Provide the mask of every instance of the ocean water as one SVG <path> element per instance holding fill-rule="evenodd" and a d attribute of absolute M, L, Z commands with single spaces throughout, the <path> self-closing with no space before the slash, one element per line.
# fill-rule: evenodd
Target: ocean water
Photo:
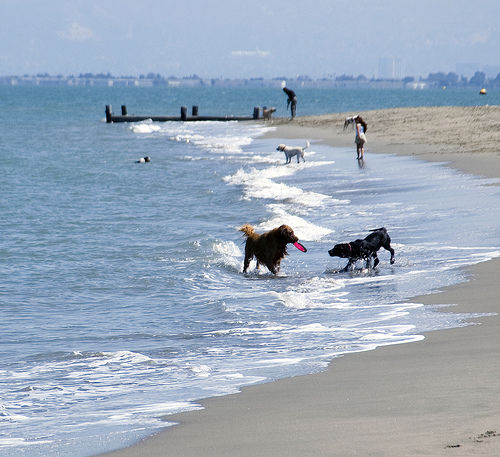
<path fill-rule="evenodd" d="M 197 409 L 197 399 L 237 392 L 243 386 L 322 370 L 333 359 L 343 354 L 423 339 L 422 332 L 466 325 L 468 316 L 439 312 L 439 308 L 407 303 L 408 299 L 466 279 L 460 267 L 485 261 L 500 255 L 498 213 L 500 195 L 496 181 L 462 174 L 439 163 L 428 163 L 412 158 L 366 152 L 364 167 L 357 165 L 354 148 L 334 148 L 311 142 L 305 163 L 285 165 L 284 154 L 275 150 L 278 143 L 291 141 L 261 137 L 272 125 L 232 122 L 105 124 L 103 106 L 127 104 L 129 113 L 177 115 L 181 105 L 200 105 L 200 114 L 251 114 L 255 105 L 279 106 L 278 115 L 285 115 L 285 98 L 274 90 L 220 89 L 53 88 L 0 87 L 1 165 L 0 316 L 3 330 L 0 336 L 0 456 L 87 456 L 129 445 L 170 424 L 161 417 L 176 412 Z M 499 104 L 495 93 L 481 99 L 475 91 L 368 91 L 310 90 L 299 93 L 298 115 L 402 106 Z M 303 253 L 290 246 L 279 276 L 270 275 L 264 268 L 242 273 L 244 240 L 238 228 L 249 222 L 261 232 L 285 223 L 291 226 L 309 252 Z M 396 253 L 396 264 L 389 265 L 389 252 L 380 251 L 380 266 L 367 272 L 360 263 L 353 272 L 341 272 L 347 261 L 327 255 L 334 244 L 366 236 L 370 228 L 387 227 Z M 152 158 L 151 163 L 135 163 L 144 155 Z"/>

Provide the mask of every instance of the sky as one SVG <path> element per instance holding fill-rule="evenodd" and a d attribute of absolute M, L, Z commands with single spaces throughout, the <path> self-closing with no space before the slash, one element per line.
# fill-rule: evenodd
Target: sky
<path fill-rule="evenodd" d="M 379 77 L 379 59 L 401 59 L 402 76 L 427 77 L 430 72 L 457 72 L 467 64 L 493 78 L 500 70 L 500 27 L 499 0 L 359 0 L 355 1 L 323 0 L 310 1 L 240 0 L 70 0 L 0 0 L 0 75 L 34 75 L 42 73 L 67 76 L 85 73 L 110 73 L 115 76 L 138 76 L 150 73 L 180 77 L 195 75 L 205 78 L 270 78 L 308 76 L 314 79 L 344 75 Z"/>

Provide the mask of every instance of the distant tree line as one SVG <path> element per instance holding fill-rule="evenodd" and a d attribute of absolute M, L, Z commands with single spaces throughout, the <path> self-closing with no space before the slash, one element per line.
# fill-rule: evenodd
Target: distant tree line
<path fill-rule="evenodd" d="M 494 78 L 486 78 L 486 73 L 477 70 L 474 75 L 470 79 L 453 72 L 446 73 L 442 72 L 430 73 L 427 78 L 420 78 L 418 82 L 427 83 L 428 87 L 470 88 L 500 88 L 500 73 Z M 81 73 L 77 76 L 71 75 L 66 77 L 62 75 L 52 76 L 47 73 L 39 73 L 34 77 L 41 78 L 73 79 L 77 78 L 84 79 L 114 79 L 147 80 L 152 81 L 153 85 L 161 85 L 168 84 L 169 81 L 204 81 L 204 79 L 196 74 L 180 78 L 175 76 L 165 77 L 158 73 L 152 72 L 138 76 L 114 76 L 109 72 L 96 74 L 88 72 L 89 73 Z M 415 77 L 409 76 L 402 79 L 375 79 L 374 77 L 370 79 L 363 75 L 356 76 L 344 74 L 339 76 L 330 75 L 317 81 L 357 82 L 360 83 L 371 81 L 401 81 L 405 84 L 416 82 Z M 300 75 L 294 78 L 290 78 L 283 76 L 271 78 L 272 81 L 314 81 L 314 79 L 306 75 Z M 250 78 L 247 80 L 254 81 L 264 80 L 267 78 Z M 29 78 L 34 76 L 24 74 L 23 78 Z"/>
<path fill-rule="evenodd" d="M 486 86 L 496 88 L 500 88 L 500 73 L 493 79 L 486 78 L 486 73 L 478 71 L 469 79 L 468 79 L 453 72 L 447 73 L 442 72 L 434 73 L 430 73 L 426 79 L 420 79 L 421 82 L 426 82 L 433 86 L 454 87 L 460 88 L 472 87 L 474 88 Z M 362 75 L 355 77 L 351 75 L 343 75 L 335 77 L 335 80 L 340 81 L 366 81 L 369 79 Z M 401 80 L 406 84 L 407 83 L 416 82 L 415 78 L 411 76 L 407 76 Z"/>
<path fill-rule="evenodd" d="M 484 72 L 477 71 L 468 81 L 464 76 L 459 77 L 456 73 L 451 72 L 447 74 L 442 72 L 429 74 L 428 79 L 429 82 L 433 82 L 440 86 L 453 87 L 473 87 L 477 88 L 486 86 L 491 87 L 500 88 L 500 73 L 493 79 L 487 79 Z"/>

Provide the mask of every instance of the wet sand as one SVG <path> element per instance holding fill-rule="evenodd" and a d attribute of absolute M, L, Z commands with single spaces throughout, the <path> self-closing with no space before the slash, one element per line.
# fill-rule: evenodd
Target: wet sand
<path fill-rule="evenodd" d="M 493 315 L 472 320 L 473 324 L 467 327 L 431 332 L 420 342 L 378 348 L 373 351 L 347 355 L 333 361 L 325 372 L 244 388 L 242 393 L 199 401 L 204 410 L 174 415 L 165 419 L 180 423 L 129 448 L 106 454 L 114 457 L 205 456 L 331 456 L 335 457 L 366 456 L 500 456 L 500 317 Z M 273 124 L 278 129 L 267 136 L 295 140 L 317 140 L 335 146 L 352 148 L 353 160 L 356 156 L 353 129 L 343 130 L 344 117 L 361 113 L 368 124 L 365 160 L 373 153 L 388 153 L 417 156 L 427 160 L 443 161 L 465 172 L 500 179 L 500 107 L 445 108 L 406 108 L 287 119 L 276 119 Z M 427 304 L 451 304 L 442 312 L 499 313 L 500 307 L 500 258 L 468 268 L 469 281 L 423 297 L 416 297 L 411 301 Z"/>
<path fill-rule="evenodd" d="M 481 106 L 479 107 L 436 107 L 402 108 L 313 116 L 297 117 L 292 121 L 288 118 L 276 118 L 272 124 L 278 129 L 266 136 L 295 139 L 320 139 L 323 143 L 339 147 L 352 147 L 356 158 L 353 127 L 343 128 L 345 117 L 361 114 L 368 124 L 366 152 L 397 154 L 417 157 L 431 161 L 449 162 L 456 168 L 469 173 L 498 179 L 500 172 L 500 106 Z"/>

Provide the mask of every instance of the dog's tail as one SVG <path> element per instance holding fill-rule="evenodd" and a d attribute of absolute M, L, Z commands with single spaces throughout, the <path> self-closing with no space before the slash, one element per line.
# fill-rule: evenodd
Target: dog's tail
<path fill-rule="evenodd" d="M 239 230 L 243 232 L 245 235 L 245 236 L 249 237 L 254 233 L 254 229 L 252 225 L 248 224 L 244 224 Z"/>
<path fill-rule="evenodd" d="M 306 140 L 306 144 L 304 148 L 304 149 L 309 148 L 310 144 L 308 140 Z"/>

